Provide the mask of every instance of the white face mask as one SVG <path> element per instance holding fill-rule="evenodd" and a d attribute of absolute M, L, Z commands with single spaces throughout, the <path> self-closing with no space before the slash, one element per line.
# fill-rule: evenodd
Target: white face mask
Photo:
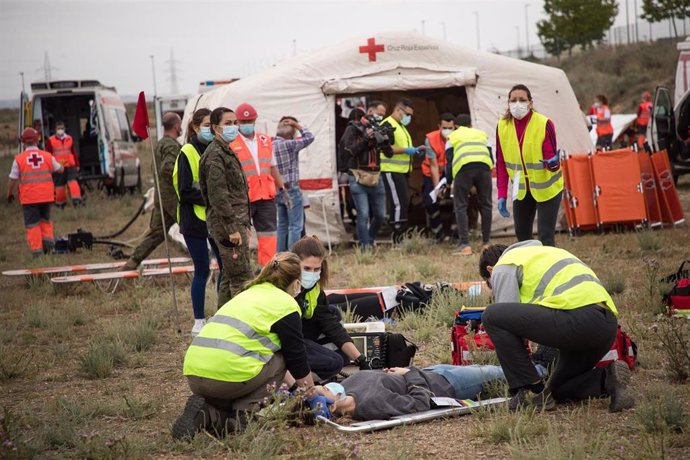
<path fill-rule="evenodd" d="M 520 121 L 522 119 L 529 113 L 528 102 L 510 102 L 509 105 L 509 109 L 512 116 Z"/>
<path fill-rule="evenodd" d="M 56 135 L 61 138 L 65 135 L 65 130 L 61 128 L 56 130 Z"/>
<path fill-rule="evenodd" d="M 441 130 L 441 132 L 443 137 L 446 138 L 453 132 L 453 129 L 451 128 L 445 128 Z"/>

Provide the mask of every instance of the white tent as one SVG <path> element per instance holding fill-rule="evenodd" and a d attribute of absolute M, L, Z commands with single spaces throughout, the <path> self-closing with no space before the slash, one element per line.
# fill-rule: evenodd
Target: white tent
<path fill-rule="evenodd" d="M 336 242 L 346 237 L 340 217 L 336 165 L 335 113 L 336 97 L 374 93 L 395 92 L 398 98 L 404 91 L 464 88 L 467 105 L 475 127 L 484 130 L 493 139 L 498 119 L 507 107 L 507 92 L 514 84 L 523 83 L 529 87 L 533 96 L 535 109 L 551 118 L 555 124 L 560 148 L 573 153 L 587 152 L 593 147 L 582 114 L 566 75 L 562 70 L 472 49 L 408 31 L 377 34 L 373 37 L 360 37 L 288 60 L 269 70 L 194 97 L 186 106 L 184 127 L 193 110 L 204 107 L 212 109 L 223 105 L 233 109 L 242 102 L 250 102 L 258 111 L 257 130 L 274 135 L 278 120 L 284 115 L 294 115 L 315 134 L 316 141 L 300 155 L 301 184 L 310 199 L 312 212 L 307 213 L 307 231 L 324 236 L 327 229 L 332 242 Z M 495 217 L 493 229 L 497 232 L 508 232 L 512 227 L 512 220 Z M 411 128 L 425 115 L 417 109 Z M 423 142 L 423 135 L 412 135 L 417 146 Z M 434 127 L 439 115 L 434 113 Z"/>

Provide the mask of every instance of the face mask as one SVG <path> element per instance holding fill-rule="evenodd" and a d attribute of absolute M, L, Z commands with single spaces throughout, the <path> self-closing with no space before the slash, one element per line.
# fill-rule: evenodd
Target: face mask
<path fill-rule="evenodd" d="M 301 282 L 302 286 L 306 289 L 310 289 L 315 286 L 315 284 L 319 281 L 321 270 L 313 272 L 302 271 L 301 278 Z"/>
<path fill-rule="evenodd" d="M 235 125 L 225 125 L 224 127 L 223 125 L 223 130 L 221 136 L 226 142 L 231 142 L 235 140 L 237 136 L 238 132 L 238 127 Z"/>
<path fill-rule="evenodd" d="M 198 138 L 202 143 L 207 144 L 212 141 L 214 136 L 212 132 L 211 133 L 211 128 L 207 126 L 203 126 L 199 128 L 201 129 L 197 135 Z"/>
<path fill-rule="evenodd" d="M 529 112 L 528 103 L 526 102 L 509 102 L 509 108 L 511 115 L 515 118 L 519 120 L 523 119 Z"/>
<path fill-rule="evenodd" d="M 596 102 L 595 100 L 594 105 L 596 108 L 600 108 L 601 107 L 601 103 L 597 101 Z"/>
<path fill-rule="evenodd" d="M 444 128 L 446 129 L 442 129 L 441 132 L 443 137 L 446 138 L 453 132 L 453 129 L 451 128 Z"/>
<path fill-rule="evenodd" d="M 374 116 L 373 114 L 374 121 L 375 119 L 378 123 L 379 122 L 383 120 L 383 116 L 376 114 Z"/>
<path fill-rule="evenodd" d="M 239 132 L 246 136 L 251 136 L 254 132 L 254 124 L 245 124 L 239 126 Z"/>
<path fill-rule="evenodd" d="M 56 135 L 60 138 L 62 138 L 65 134 L 65 130 L 63 129 L 57 129 L 56 131 Z"/>
<path fill-rule="evenodd" d="M 343 400 L 347 397 L 346 396 L 345 390 L 342 384 L 335 382 L 331 382 L 323 386 L 327 389 L 337 397 L 337 400 Z"/>
<path fill-rule="evenodd" d="M 411 121 L 412 117 L 411 115 L 407 114 L 405 114 L 402 118 L 401 123 L 405 126 L 409 125 Z"/>

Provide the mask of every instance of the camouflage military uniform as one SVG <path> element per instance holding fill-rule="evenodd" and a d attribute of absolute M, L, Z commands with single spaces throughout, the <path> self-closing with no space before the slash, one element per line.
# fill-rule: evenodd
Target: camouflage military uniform
<path fill-rule="evenodd" d="M 129 269 L 134 269 L 164 241 L 164 235 L 176 221 L 177 205 L 177 196 L 172 183 L 172 174 L 176 159 L 181 149 L 181 145 L 174 139 L 165 135 L 158 143 L 155 150 L 156 164 L 160 172 L 158 177 L 163 208 L 165 224 L 164 230 L 159 207 L 158 194 L 155 195 L 154 208 L 151 217 L 149 228 L 144 239 L 137 247 L 124 268 Z"/>
<path fill-rule="evenodd" d="M 222 262 L 222 272 L 218 295 L 218 306 L 222 306 L 241 290 L 243 284 L 251 278 L 251 274 L 248 243 L 248 231 L 250 224 L 248 185 L 240 161 L 227 144 L 214 139 L 209 145 L 201 159 L 199 174 L 202 195 L 207 207 L 207 225 L 209 233 L 217 244 Z M 237 247 L 230 244 L 229 235 L 239 231 L 243 243 Z"/>

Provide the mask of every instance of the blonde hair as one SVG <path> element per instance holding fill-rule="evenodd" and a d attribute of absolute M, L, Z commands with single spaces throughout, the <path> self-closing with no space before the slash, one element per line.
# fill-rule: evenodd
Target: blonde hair
<path fill-rule="evenodd" d="M 300 259 L 296 254 L 289 252 L 281 252 L 274 255 L 272 259 L 265 265 L 257 277 L 245 284 L 244 290 L 248 289 L 253 286 L 264 283 L 270 283 L 282 290 L 286 291 L 288 286 L 301 277 L 301 263 Z"/>
<path fill-rule="evenodd" d="M 315 236 L 305 236 L 293 244 L 293 246 L 289 250 L 298 255 L 301 260 L 310 257 L 315 257 L 321 259 L 321 272 L 319 282 L 322 288 L 327 287 L 329 279 L 329 273 L 326 250 L 322 242 Z"/>

